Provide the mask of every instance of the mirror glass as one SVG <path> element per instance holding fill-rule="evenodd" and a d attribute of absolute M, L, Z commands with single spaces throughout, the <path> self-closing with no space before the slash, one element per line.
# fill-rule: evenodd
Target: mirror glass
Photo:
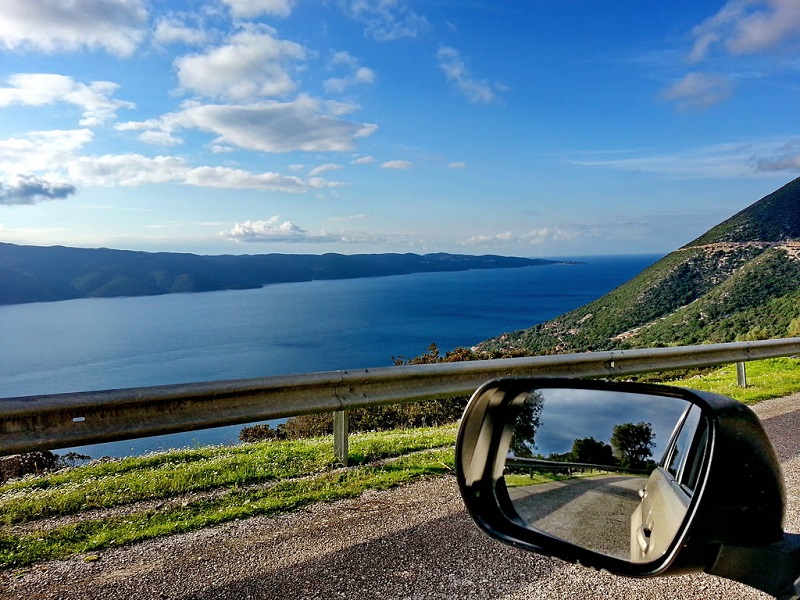
<path fill-rule="evenodd" d="M 683 399 L 634 393 L 602 390 L 552 388 L 534 390 L 521 394 L 514 400 L 515 420 L 507 451 L 503 478 L 515 516 L 529 527 L 599 553 L 635 562 L 649 562 L 662 556 L 680 530 L 701 471 L 707 435 L 700 409 Z"/>

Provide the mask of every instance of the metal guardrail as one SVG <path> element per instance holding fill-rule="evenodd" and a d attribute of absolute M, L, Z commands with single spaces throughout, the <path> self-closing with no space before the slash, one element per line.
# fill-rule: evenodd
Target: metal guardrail
<path fill-rule="evenodd" d="M 0 398 L 0 455 L 67 447 L 266 420 L 320 412 L 344 411 L 350 409 L 471 394 L 478 386 L 490 379 L 509 376 L 561 376 L 585 378 L 615 376 L 681 368 L 718 365 L 800 354 L 800 337 L 764 341 L 534 357 L 326 372 L 262 378 L 10 398 Z M 342 458 L 347 454 L 345 429 Z"/>
<path fill-rule="evenodd" d="M 615 465 L 558 461 L 539 459 L 534 459 L 515 457 L 508 457 L 505 462 L 506 467 L 534 470 L 551 470 L 555 471 L 567 469 L 604 471 L 626 473 L 641 475 L 649 475 L 653 469 L 631 469 L 622 467 Z"/>

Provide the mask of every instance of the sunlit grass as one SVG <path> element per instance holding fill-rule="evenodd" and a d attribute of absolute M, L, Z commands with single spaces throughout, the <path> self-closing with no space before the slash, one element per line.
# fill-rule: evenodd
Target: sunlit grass
<path fill-rule="evenodd" d="M 421 452 L 405 456 L 381 466 L 367 465 L 278 482 L 267 489 L 236 490 L 217 498 L 199 500 L 183 505 L 145 511 L 131 515 L 99 519 L 87 519 L 80 522 L 26 535 L 16 535 L 0 532 L 0 566 L 5 567 L 26 565 L 39 560 L 63 558 L 75 554 L 90 552 L 113 546 L 119 546 L 160 536 L 191 531 L 232 520 L 293 510 L 312 503 L 331 501 L 358 496 L 368 489 L 385 489 L 410 482 L 419 478 L 453 472 L 453 452 L 451 448 Z"/>
<path fill-rule="evenodd" d="M 152 456 L 127 458 L 119 461 L 83 466 L 52 474 L 26 478 L 0 486 L 0 523 L 11 524 L 44 517 L 74 514 L 85 510 L 118 506 L 146 500 L 167 499 L 189 493 L 223 488 L 229 489 L 312 475 L 332 470 L 338 466 L 333 452 L 332 438 L 324 437 L 298 441 L 264 442 L 228 447 L 214 447 L 188 451 L 167 452 Z M 350 463 L 356 465 L 427 449 L 454 445 L 455 426 L 352 435 L 350 439 Z"/>
<path fill-rule="evenodd" d="M 747 404 L 752 404 L 763 400 L 785 396 L 800 392 L 800 358 L 789 357 L 760 360 L 746 363 L 747 387 L 740 387 L 737 380 L 736 365 L 728 365 L 706 374 L 668 382 L 673 385 L 712 392 L 728 396 Z"/>

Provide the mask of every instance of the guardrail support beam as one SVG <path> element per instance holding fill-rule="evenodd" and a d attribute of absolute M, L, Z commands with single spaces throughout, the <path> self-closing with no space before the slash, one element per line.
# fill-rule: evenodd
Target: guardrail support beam
<path fill-rule="evenodd" d="M 349 445 L 348 442 L 349 428 L 348 415 L 349 411 L 345 410 L 338 410 L 334 412 L 334 421 L 333 425 L 334 431 L 334 454 L 336 458 L 343 466 L 348 467 L 348 462 Z"/>
<path fill-rule="evenodd" d="M 744 362 L 736 362 L 737 376 L 737 380 L 739 387 L 746 388 L 748 384 L 747 383 L 746 366 Z"/>

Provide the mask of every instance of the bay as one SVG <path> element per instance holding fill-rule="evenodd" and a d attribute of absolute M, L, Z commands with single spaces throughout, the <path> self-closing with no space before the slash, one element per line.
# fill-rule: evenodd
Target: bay
<path fill-rule="evenodd" d="M 560 264 L 519 268 L 419 274 L 374 278 L 278 284 L 250 290 L 107 299 L 87 299 L 0 307 L 0 397 L 6 397 L 256 377 L 296 373 L 389 366 L 396 356 L 412 357 L 423 353 L 432 342 L 443 351 L 461 346 L 470 346 L 501 333 L 529 327 L 584 304 L 620 285 L 660 258 L 654 255 L 575 257 L 582 264 Z M 236 443 L 240 425 L 73 449 L 94 457 L 136 454 L 171 447 Z"/>

